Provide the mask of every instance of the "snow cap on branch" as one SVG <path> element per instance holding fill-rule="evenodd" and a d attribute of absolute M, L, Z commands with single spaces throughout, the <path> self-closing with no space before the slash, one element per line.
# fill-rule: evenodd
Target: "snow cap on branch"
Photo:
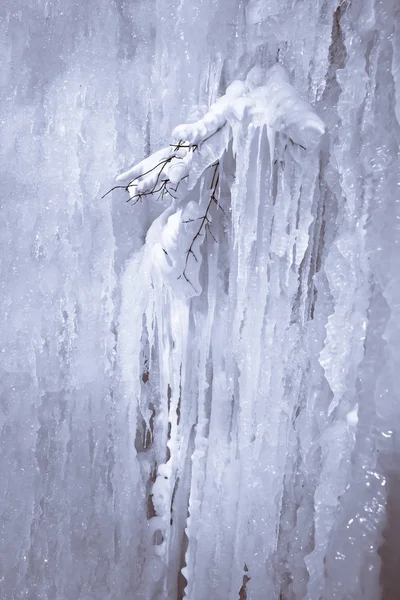
<path fill-rule="evenodd" d="M 265 124 L 278 132 L 285 132 L 295 144 L 301 145 L 308 149 L 315 146 L 325 131 L 325 127 L 323 122 L 308 103 L 301 99 L 297 91 L 289 82 L 289 77 L 287 72 L 280 64 L 276 64 L 266 72 L 264 85 L 253 86 L 254 79 L 259 83 L 260 74 L 259 69 L 250 72 L 248 87 L 253 89 L 249 92 L 250 106 L 250 112 L 256 124 Z"/>

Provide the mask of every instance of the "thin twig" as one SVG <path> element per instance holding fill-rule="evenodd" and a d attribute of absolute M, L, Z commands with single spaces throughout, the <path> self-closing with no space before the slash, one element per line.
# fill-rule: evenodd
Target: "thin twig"
<path fill-rule="evenodd" d="M 182 274 L 177 278 L 179 279 L 183 277 L 193 288 L 197 293 L 197 290 L 187 276 L 186 271 L 188 266 L 189 258 L 192 254 L 197 263 L 198 259 L 193 251 L 193 246 L 198 238 L 204 235 L 202 232 L 203 228 L 211 234 L 216 243 L 217 241 L 211 230 L 211 221 L 208 215 L 212 204 L 214 201 L 218 206 L 218 201 L 215 195 L 219 181 L 219 171 L 218 173 L 219 162 L 217 162 L 213 165 L 214 169 L 210 189 L 213 190 L 204 215 L 196 219 L 190 219 L 183 222 L 193 222 L 197 220 L 201 221 L 199 228 L 194 236 L 188 249 L 186 252 L 185 265 Z"/>
<path fill-rule="evenodd" d="M 126 189 L 124 190 L 128 191 L 127 186 L 122 186 L 118 185 L 113 187 L 102 196 L 101 199 L 103 199 L 109 194 L 116 189 Z"/>
<path fill-rule="evenodd" d="M 306 147 L 299 143 L 295 143 L 290 137 L 289 139 L 293 146 L 294 145 L 299 146 L 304 150 L 306 150 Z"/>
<path fill-rule="evenodd" d="M 197 150 L 198 146 L 198 144 L 189 144 L 191 143 L 186 144 L 182 143 L 182 140 L 181 140 L 176 144 L 170 144 L 168 145 L 175 148 L 175 150 L 179 150 L 181 148 L 185 148 L 192 149 L 193 151 Z"/>
<path fill-rule="evenodd" d="M 136 180 L 144 177 L 162 165 L 162 167 L 159 174 L 155 185 L 157 185 L 160 175 L 164 168 L 176 155 L 173 155 L 163 160 L 147 171 L 137 176 L 133 179 L 126 185 L 120 185 L 114 186 L 102 196 L 102 199 L 106 197 L 109 194 L 116 189 L 124 189 L 129 192 L 130 187 L 137 184 L 134 183 Z M 181 146 L 177 145 L 173 146 L 178 150 Z"/>
<path fill-rule="evenodd" d="M 158 199 L 163 198 L 165 194 L 169 194 L 172 198 L 175 198 L 172 193 L 168 190 L 167 185 L 169 180 L 165 180 L 158 189 L 153 188 L 153 189 L 145 192 L 141 192 L 130 197 L 126 202 L 131 202 L 129 201 L 137 199 L 136 200 L 133 204 L 134 205 L 144 197 L 152 195 L 157 193 L 160 192 L 160 195 Z"/>

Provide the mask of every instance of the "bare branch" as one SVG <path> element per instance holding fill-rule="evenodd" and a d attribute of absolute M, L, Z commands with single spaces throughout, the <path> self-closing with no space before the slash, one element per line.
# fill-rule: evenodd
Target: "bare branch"
<path fill-rule="evenodd" d="M 127 192 L 128 190 L 127 186 L 122 186 L 118 185 L 113 187 L 102 196 L 101 199 L 103 199 L 109 194 L 116 189 L 125 189 Z"/>
<path fill-rule="evenodd" d="M 218 201 L 215 195 L 219 182 L 219 161 L 210 166 L 214 168 L 211 184 L 212 193 L 204 215 L 196 219 L 189 219 L 183 223 L 193 222 L 199 220 L 201 221 L 198 229 L 192 240 L 191 244 L 186 252 L 185 265 L 182 273 L 177 279 L 183 278 L 190 283 L 193 288 L 197 293 L 197 291 L 187 276 L 187 269 L 190 255 L 193 255 L 197 263 L 199 261 L 193 251 L 193 247 L 197 239 L 203 235 L 203 228 L 210 233 L 215 242 L 217 241 L 211 230 L 211 221 L 209 214 L 210 209 L 213 202 L 219 205 Z"/>

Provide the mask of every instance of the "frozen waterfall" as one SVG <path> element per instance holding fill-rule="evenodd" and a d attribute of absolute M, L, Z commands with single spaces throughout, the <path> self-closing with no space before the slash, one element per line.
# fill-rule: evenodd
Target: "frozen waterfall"
<path fill-rule="evenodd" d="M 400 562 L 400 314 L 400 3 L 396 0 L 3 0 L 1 7 L 1 277 L 0 600 L 397 600 Z"/>

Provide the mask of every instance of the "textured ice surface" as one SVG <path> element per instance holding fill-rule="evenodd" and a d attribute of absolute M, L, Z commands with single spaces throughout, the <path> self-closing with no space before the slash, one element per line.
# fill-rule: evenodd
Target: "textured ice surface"
<path fill-rule="evenodd" d="M 400 466 L 399 418 L 400 294 L 399 263 L 400 216 L 400 12 L 398 0 L 247 0 L 128 0 L 3 0 L 0 9 L 1 111 L 0 480 L 0 600 L 175 600 L 391 600 L 398 599 Z M 176 204 L 145 197 L 133 207 L 122 188 L 101 199 L 119 174 L 175 141 L 170 133 L 182 123 L 190 125 L 176 133 L 197 142 L 219 129 L 200 149 L 171 161 L 170 179 L 190 175 Z M 176 279 L 191 232 L 189 220 L 202 214 L 211 183 L 210 165 L 220 159 L 218 199 L 210 214 L 212 231 L 195 250 L 202 258 L 187 271 L 197 293 Z M 234 81 L 228 106 L 220 101 Z M 118 183 L 124 185 L 137 176 L 136 170 Z"/>

